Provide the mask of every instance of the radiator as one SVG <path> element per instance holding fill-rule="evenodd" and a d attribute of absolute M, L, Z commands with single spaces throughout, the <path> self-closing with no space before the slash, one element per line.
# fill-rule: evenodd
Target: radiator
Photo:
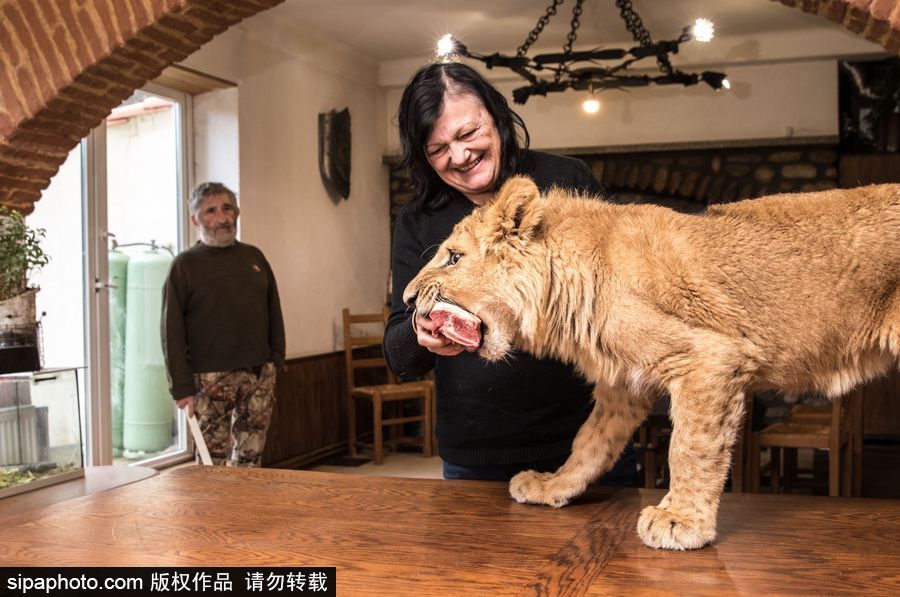
<path fill-rule="evenodd" d="M 17 407 L 0 408 L 0 465 L 32 464 L 47 460 L 49 451 L 47 427 L 47 407 L 36 407 L 32 405 Z"/>

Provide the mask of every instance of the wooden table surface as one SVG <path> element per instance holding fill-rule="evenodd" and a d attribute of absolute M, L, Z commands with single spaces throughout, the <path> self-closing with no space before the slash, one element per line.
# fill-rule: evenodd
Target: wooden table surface
<path fill-rule="evenodd" d="M 640 507 L 658 502 L 662 491 L 595 487 L 576 503 L 558 510 L 518 504 L 509 498 L 505 483 L 386 478 L 270 469 L 240 469 L 192 466 L 170 471 L 136 483 L 25 512 L 0 526 L 0 563 L 5 566 L 336 566 L 338 595 L 561 595 L 686 594 L 695 595 L 752 594 L 900 594 L 900 501 L 793 496 L 724 495 L 717 543 L 699 551 L 676 553 L 643 547 L 634 531 Z"/>

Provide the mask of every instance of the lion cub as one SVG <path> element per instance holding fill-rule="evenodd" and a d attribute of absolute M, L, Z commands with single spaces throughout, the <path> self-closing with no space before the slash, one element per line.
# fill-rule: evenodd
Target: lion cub
<path fill-rule="evenodd" d="M 489 360 L 502 359 L 513 347 L 572 363 L 595 385 L 593 412 L 575 438 L 570 459 L 555 473 L 522 472 L 512 479 L 510 492 L 517 501 L 562 507 L 611 466 L 661 389 L 672 395 L 671 489 L 657 506 L 643 509 L 636 529 L 647 546 L 672 549 L 697 549 L 715 539 L 717 510 L 749 391 L 768 387 L 788 392 L 817 391 L 833 397 L 900 364 L 900 184 L 802 194 L 780 195 L 713 207 L 702 215 L 684 215 L 653 205 L 615 205 L 554 190 L 541 197 L 533 181 L 519 176 L 506 182 L 495 200 L 460 222 L 432 259 L 405 289 L 404 300 L 428 314 L 437 300 L 457 304 L 484 322 L 479 354 Z"/>

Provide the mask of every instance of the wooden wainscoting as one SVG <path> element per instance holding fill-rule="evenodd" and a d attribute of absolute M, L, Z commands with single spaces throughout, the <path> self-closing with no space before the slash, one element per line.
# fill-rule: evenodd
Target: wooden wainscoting
<path fill-rule="evenodd" d="M 332 456 L 348 453 L 346 414 L 346 383 L 344 353 L 341 351 L 292 359 L 286 361 L 286 370 L 278 372 L 276 387 L 276 404 L 263 455 L 263 466 L 271 468 L 304 468 Z M 385 383 L 385 378 L 375 371 L 364 371 L 358 375 L 359 382 L 370 384 Z M 360 412 L 358 416 L 361 425 L 370 425 L 368 412 Z M 361 353 L 376 352 L 381 348 L 372 346 L 358 349 Z"/>
<path fill-rule="evenodd" d="M 890 372 L 886 376 L 877 378 L 862 386 L 861 391 L 863 402 L 864 437 L 874 439 L 880 439 L 896 441 L 900 440 L 900 372 L 895 370 Z"/>
<path fill-rule="evenodd" d="M 844 154 L 839 157 L 839 183 L 842 188 L 851 188 L 871 184 L 900 182 L 900 154 L 893 153 L 889 154 Z"/>
<path fill-rule="evenodd" d="M 287 360 L 285 371 L 278 371 L 276 390 L 276 403 L 263 457 L 263 466 L 277 468 L 298 468 L 329 456 L 345 452 L 347 448 L 345 422 L 346 417 L 344 360 L 342 351 Z"/>

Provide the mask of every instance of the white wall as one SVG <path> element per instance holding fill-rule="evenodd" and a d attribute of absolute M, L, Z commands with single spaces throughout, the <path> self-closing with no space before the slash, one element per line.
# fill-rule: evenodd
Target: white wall
<path fill-rule="evenodd" d="M 288 358 L 333 351 L 341 347 L 341 309 L 379 311 L 386 297 L 389 265 L 389 228 L 388 169 L 382 165 L 385 133 L 383 92 L 376 83 L 377 65 L 331 40 L 280 23 L 276 8 L 253 17 L 213 40 L 185 62 L 186 66 L 238 83 L 237 98 L 240 168 L 238 189 L 241 206 L 241 239 L 262 248 L 275 271 L 285 315 Z M 349 200 L 334 200 L 325 189 L 318 170 L 318 113 L 349 107 L 352 122 L 351 189 Z M 198 180 L 203 173 L 225 178 L 224 173 L 203 163 L 210 147 L 199 143 L 204 152 L 196 156 Z"/>
<path fill-rule="evenodd" d="M 802 67 L 795 64 L 777 64 L 727 68 L 732 90 L 716 92 L 703 83 L 690 87 L 676 86 L 643 88 L 629 93 L 614 91 L 598 94 L 602 111 L 593 115 L 586 114 L 580 107 L 587 93 L 566 93 L 547 101 L 543 98 L 533 98 L 519 110 L 529 128 L 534 147 L 552 148 L 606 146 L 748 139 L 762 139 L 796 136 L 838 135 L 837 66 L 834 61 L 805 62 Z M 510 93 L 514 85 L 504 84 L 501 89 Z"/>
<path fill-rule="evenodd" d="M 773 32 L 746 38 L 718 38 L 709 44 L 687 43 L 671 63 L 686 72 L 726 71 L 733 89 L 716 93 L 703 83 L 690 87 L 672 85 L 608 91 L 598 94 L 603 107 L 597 115 L 587 115 L 579 108 L 588 93 L 571 91 L 530 98 L 524 106 L 513 105 L 527 123 L 534 148 L 570 148 L 646 144 L 826 136 L 837 135 L 837 58 L 842 57 L 864 57 L 883 54 L 882 48 L 821 18 L 821 29 Z M 387 91 L 385 121 L 389 124 L 385 141 L 389 153 L 399 153 L 395 114 L 404 84 L 427 57 L 386 62 L 380 65 L 379 79 Z M 525 82 L 505 69 L 480 70 L 510 99 L 512 90 Z M 489 54 L 498 48 L 471 48 Z M 481 63 L 469 60 L 469 64 L 479 69 Z"/>
<path fill-rule="evenodd" d="M 640 88 L 629 92 L 610 90 L 597 95 L 601 102 L 601 112 L 591 115 L 584 113 L 580 106 L 588 93 L 570 91 L 532 98 L 523 106 L 514 104 L 514 109 L 522 116 L 529 130 L 534 148 L 606 147 L 620 145 L 777 138 L 788 136 L 821 136 L 837 134 L 837 65 L 833 60 L 796 64 L 772 64 L 760 66 L 729 66 L 726 71 L 732 83 L 732 90 L 716 92 L 704 84 L 689 87 L 673 86 Z M 500 81 L 495 84 L 508 97 L 521 82 Z M 393 87 L 388 93 L 388 105 L 397 106 L 403 89 Z M 400 152 L 395 125 L 388 140 L 390 153 Z"/>
<path fill-rule="evenodd" d="M 194 178 L 198 181 L 218 181 L 233 189 L 240 189 L 238 97 L 238 88 L 225 88 L 197 95 L 193 99 L 193 132 Z"/>
<path fill-rule="evenodd" d="M 26 220 L 29 227 L 46 229 L 46 235 L 41 244 L 43 250 L 51 258 L 48 264 L 32 277 L 31 284 L 42 289 L 36 296 L 37 314 L 46 313 L 41 319 L 43 368 L 82 367 L 86 365 L 83 297 L 84 285 L 82 218 L 82 172 L 81 145 L 73 149 L 35 206 L 35 210 Z"/>

